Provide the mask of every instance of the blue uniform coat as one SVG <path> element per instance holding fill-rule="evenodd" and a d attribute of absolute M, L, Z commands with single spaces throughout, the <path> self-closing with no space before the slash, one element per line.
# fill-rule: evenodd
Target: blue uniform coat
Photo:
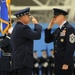
<path fill-rule="evenodd" d="M 55 52 L 54 50 L 55 60 L 55 68 L 60 69 L 61 69 L 63 64 L 66 64 L 70 66 L 68 67 L 72 69 L 73 67 L 73 60 L 74 46 L 74 38 L 75 40 L 74 35 L 74 29 L 67 21 L 59 31 L 59 28 L 57 28 L 51 35 L 51 29 L 49 30 L 46 29 L 45 32 L 45 42 L 47 43 L 54 42 L 54 48 Z"/>
<path fill-rule="evenodd" d="M 13 50 L 12 54 L 13 68 L 14 69 L 23 68 L 25 66 L 31 68 L 33 68 L 33 40 L 37 40 L 41 38 L 41 33 L 42 27 L 38 24 L 35 25 L 34 30 L 30 30 L 32 29 L 27 25 L 23 25 L 21 22 L 17 22 L 16 25 L 13 30 L 11 37 L 11 41 Z"/>
<path fill-rule="evenodd" d="M 10 35 L 6 35 L 4 39 L 2 40 L 0 44 L 0 49 L 1 47 L 2 53 L 1 52 L 2 55 L 0 61 L 1 68 L 0 66 L 1 70 L 2 71 L 11 71 L 11 62 L 10 64 L 11 60 L 11 56 L 6 56 L 2 54 L 3 53 L 11 53 L 12 49 L 10 39 Z"/>

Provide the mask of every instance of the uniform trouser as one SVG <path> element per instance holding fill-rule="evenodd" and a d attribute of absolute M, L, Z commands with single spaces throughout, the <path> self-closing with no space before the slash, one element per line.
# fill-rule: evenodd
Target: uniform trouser
<path fill-rule="evenodd" d="M 50 75 L 51 75 L 55 74 L 54 67 L 50 67 L 50 73 L 49 71 Z"/>
<path fill-rule="evenodd" d="M 55 71 L 55 75 L 72 75 L 72 69 L 64 70 L 60 69 L 56 69 Z"/>
<path fill-rule="evenodd" d="M 48 68 L 43 68 L 42 71 L 42 75 L 48 75 Z"/>
<path fill-rule="evenodd" d="M 0 75 L 1 75 L 1 71 L 0 70 Z"/>
<path fill-rule="evenodd" d="M 12 72 L 13 71 L 1 71 L 1 75 L 13 75 Z"/>
<path fill-rule="evenodd" d="M 33 75 L 39 75 L 39 68 L 34 68 L 33 73 Z"/>
<path fill-rule="evenodd" d="M 32 75 L 32 69 L 25 67 L 23 68 L 13 70 L 13 75 Z"/>
<path fill-rule="evenodd" d="M 73 74 L 74 75 L 75 75 L 75 69 L 74 67 Z"/>

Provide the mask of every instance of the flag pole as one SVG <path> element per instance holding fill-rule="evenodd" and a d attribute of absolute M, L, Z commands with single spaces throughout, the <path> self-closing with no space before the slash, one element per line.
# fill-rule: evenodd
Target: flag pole
<path fill-rule="evenodd" d="M 6 0 L 7 5 L 8 9 L 9 19 L 9 24 L 10 22 L 9 27 L 9 28 L 12 27 L 12 23 L 11 12 L 10 5 L 11 1 L 10 0 Z"/>

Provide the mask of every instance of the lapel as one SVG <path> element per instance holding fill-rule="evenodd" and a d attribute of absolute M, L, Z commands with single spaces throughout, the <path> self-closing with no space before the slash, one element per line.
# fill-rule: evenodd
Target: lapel
<path fill-rule="evenodd" d="M 57 28 L 56 35 L 55 33 L 55 38 L 57 38 L 60 34 L 60 28 Z"/>
<path fill-rule="evenodd" d="M 55 39 L 56 38 L 57 40 L 58 36 L 60 36 L 60 31 L 61 33 L 63 29 L 67 27 L 66 26 L 68 22 L 66 22 L 59 31 L 59 27 L 57 30 Z"/>

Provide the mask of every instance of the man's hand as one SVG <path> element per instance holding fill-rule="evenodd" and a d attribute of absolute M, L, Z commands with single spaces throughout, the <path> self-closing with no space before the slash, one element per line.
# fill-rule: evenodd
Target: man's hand
<path fill-rule="evenodd" d="M 62 67 L 63 70 L 67 70 L 68 69 L 68 65 L 66 64 L 65 63 Z"/>
<path fill-rule="evenodd" d="M 32 21 L 34 24 L 38 24 L 37 20 L 32 16 L 31 17 Z"/>
<path fill-rule="evenodd" d="M 54 23 L 54 17 L 50 22 L 48 28 L 49 29 L 51 29 L 53 27 Z"/>

